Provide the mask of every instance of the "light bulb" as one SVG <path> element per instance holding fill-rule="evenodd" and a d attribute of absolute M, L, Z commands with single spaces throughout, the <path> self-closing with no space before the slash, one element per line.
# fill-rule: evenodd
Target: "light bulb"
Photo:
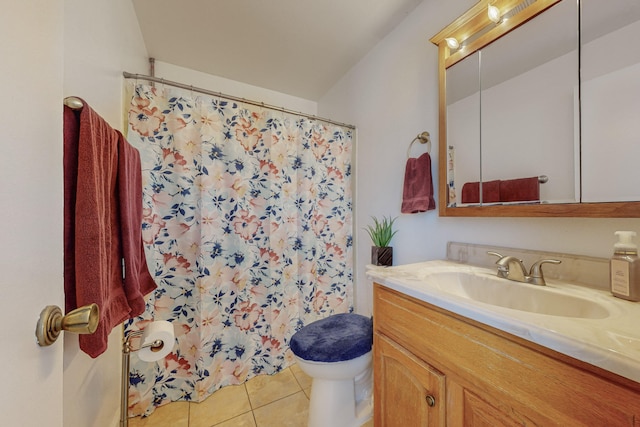
<path fill-rule="evenodd" d="M 446 38 L 445 40 L 447 44 L 450 49 L 455 50 L 459 48 L 460 47 L 459 43 L 456 38 L 452 37 L 448 37 L 450 38 Z"/>
<path fill-rule="evenodd" d="M 488 16 L 491 21 L 497 24 L 501 21 L 501 15 L 499 10 L 496 6 L 490 5 L 488 7 Z"/>

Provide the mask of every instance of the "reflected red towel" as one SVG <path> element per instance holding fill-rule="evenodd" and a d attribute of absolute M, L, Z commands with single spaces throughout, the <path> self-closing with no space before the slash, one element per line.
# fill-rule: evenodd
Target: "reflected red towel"
<path fill-rule="evenodd" d="M 500 201 L 500 180 L 495 180 L 493 181 L 487 181 L 482 183 L 482 203 L 495 203 Z M 462 186 L 461 203 L 480 203 L 479 197 L 480 191 L 480 186 L 479 182 L 468 182 Z"/>
<path fill-rule="evenodd" d="M 505 202 L 534 201 L 540 201 L 540 185 L 538 177 L 535 177 L 507 180 L 500 181 L 500 201 Z"/>
<path fill-rule="evenodd" d="M 140 293 L 149 291 L 155 287 L 146 268 L 144 257 L 140 258 L 142 245 L 141 239 L 135 245 L 135 223 L 141 235 L 141 203 L 140 192 L 134 191 L 134 185 L 141 185 L 139 175 L 130 179 L 128 173 L 134 166 L 136 158 L 131 157 L 131 162 L 125 160 L 129 153 L 119 154 L 122 135 L 113 129 L 85 103 L 83 109 L 77 113 L 65 106 L 64 119 L 65 239 L 65 311 L 96 302 L 100 308 L 100 322 L 94 335 L 80 335 L 80 348 L 91 357 L 96 357 L 106 350 L 108 335 L 114 327 L 134 314 L 129 300 L 133 301 L 137 309 L 144 306 Z M 125 270 L 139 275 L 139 279 L 123 280 L 123 255 L 134 260 L 125 259 Z M 131 291 L 138 283 L 138 292 Z M 140 214 L 137 220 L 131 216 Z M 119 161 L 124 159 L 124 164 L 120 165 Z"/>
<path fill-rule="evenodd" d="M 434 191 L 432 182 L 431 161 L 429 153 L 425 153 L 417 158 L 409 158 L 407 161 L 405 171 L 403 193 L 403 199 L 401 207 L 401 213 L 417 213 L 435 209 L 436 205 L 433 195 Z"/>

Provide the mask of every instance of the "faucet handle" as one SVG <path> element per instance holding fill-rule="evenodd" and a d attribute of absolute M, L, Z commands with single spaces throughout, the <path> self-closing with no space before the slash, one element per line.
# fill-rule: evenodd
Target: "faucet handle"
<path fill-rule="evenodd" d="M 498 260 L 496 261 L 497 267 L 497 273 L 498 277 L 505 278 L 509 277 L 508 276 L 509 271 L 508 266 L 499 263 L 502 259 L 506 258 L 501 254 L 493 251 L 487 251 L 488 256 L 489 255 L 498 257 Z"/>
<path fill-rule="evenodd" d="M 556 264 L 560 264 L 561 262 L 560 260 L 552 259 L 543 259 L 538 261 L 533 264 L 530 270 L 530 283 L 537 285 L 546 285 L 543 274 L 542 265 L 546 263 Z"/>

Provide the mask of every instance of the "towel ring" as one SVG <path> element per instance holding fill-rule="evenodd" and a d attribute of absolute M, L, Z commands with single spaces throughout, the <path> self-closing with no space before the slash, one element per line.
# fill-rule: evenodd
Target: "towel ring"
<path fill-rule="evenodd" d="M 420 141 L 421 144 L 427 144 L 427 153 L 431 154 L 430 153 L 431 147 L 430 133 L 426 131 L 424 131 L 416 136 L 412 141 L 409 146 L 407 153 L 407 158 L 410 158 L 410 154 L 412 145 L 417 141 Z"/>

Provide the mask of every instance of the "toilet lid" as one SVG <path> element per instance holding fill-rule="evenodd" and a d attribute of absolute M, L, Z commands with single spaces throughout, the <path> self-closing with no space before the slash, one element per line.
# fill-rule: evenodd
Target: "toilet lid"
<path fill-rule="evenodd" d="M 371 318 L 353 313 L 342 313 L 333 315 L 309 324 L 301 329 L 292 336 L 290 343 L 290 348 L 295 355 L 305 360 L 320 362 L 337 362 L 351 360 L 368 353 L 372 349 L 373 337 L 373 326 Z"/>

